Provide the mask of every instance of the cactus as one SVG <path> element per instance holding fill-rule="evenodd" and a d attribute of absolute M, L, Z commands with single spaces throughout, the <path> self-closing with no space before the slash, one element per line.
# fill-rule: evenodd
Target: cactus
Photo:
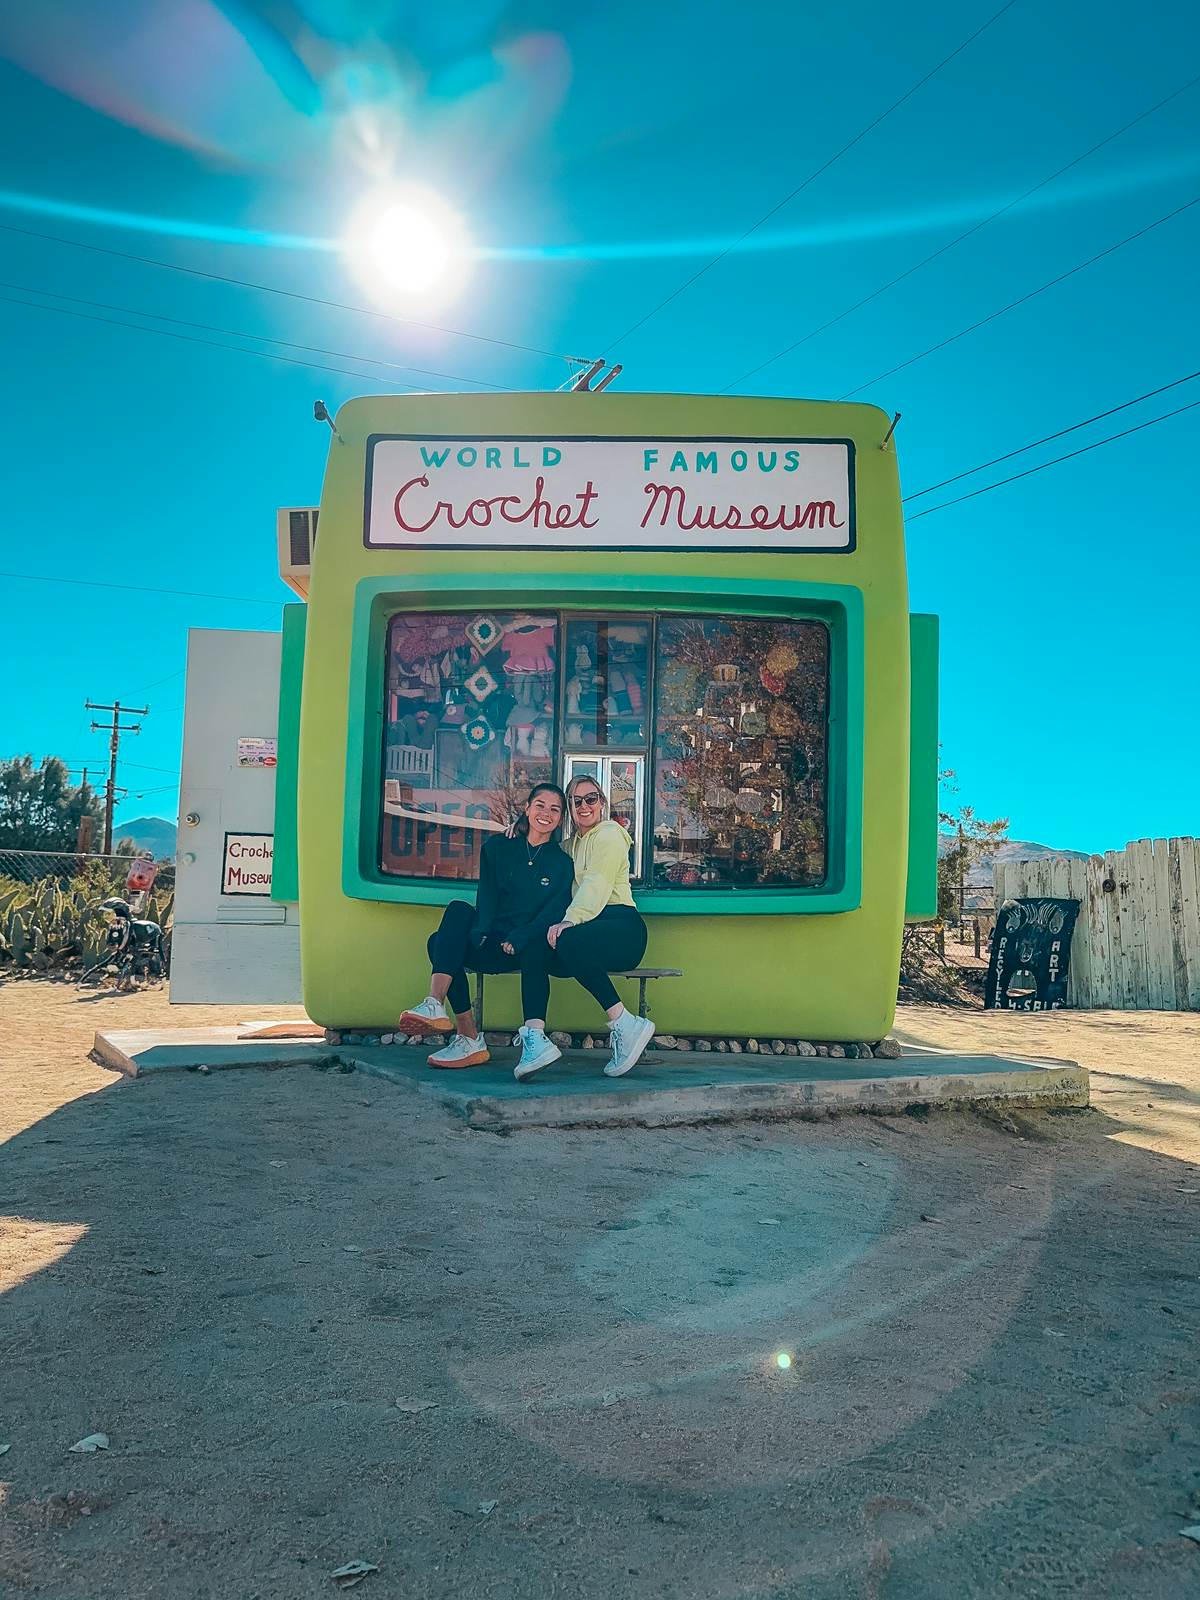
<path fill-rule="evenodd" d="M 104 920 L 95 911 L 100 901 L 110 895 L 123 893 L 123 868 L 117 874 L 107 862 L 93 861 L 69 876 L 45 877 L 28 884 L 12 877 L 0 877 L 0 971 L 61 972 L 99 962 L 104 955 Z M 174 889 L 155 887 L 141 915 L 162 925 L 165 945 L 169 945 Z"/>

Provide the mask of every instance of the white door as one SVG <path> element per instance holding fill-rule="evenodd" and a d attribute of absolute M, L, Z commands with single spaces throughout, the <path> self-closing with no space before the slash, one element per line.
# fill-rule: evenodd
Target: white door
<path fill-rule="evenodd" d="M 269 881 L 274 829 L 275 769 L 270 759 L 277 732 L 281 637 L 280 633 L 194 629 L 189 632 L 170 989 L 172 1003 L 289 1004 L 301 999 L 298 908 L 271 900 Z"/>
<path fill-rule="evenodd" d="M 564 758 L 564 786 L 577 776 L 592 776 L 609 799 L 611 816 L 625 827 L 633 839 L 631 878 L 635 883 L 642 877 L 642 846 L 644 834 L 645 776 L 646 757 L 642 755 L 611 755 L 594 754 L 566 754 Z"/>

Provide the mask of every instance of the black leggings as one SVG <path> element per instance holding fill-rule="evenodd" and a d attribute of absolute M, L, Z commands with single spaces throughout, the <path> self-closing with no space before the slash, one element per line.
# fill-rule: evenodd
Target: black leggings
<path fill-rule="evenodd" d="M 490 935 L 481 945 L 471 942 L 470 936 L 474 926 L 475 910 L 468 902 L 455 900 L 447 905 L 438 929 L 430 938 L 427 946 L 433 972 L 449 973 L 451 980 L 447 997 L 454 1013 L 458 1016 L 472 1008 L 466 968 L 490 974 L 521 971 L 523 1018 L 545 1018 L 549 995 L 549 973 L 538 946 L 552 956 L 543 936 L 536 938 L 525 951 L 510 956 L 501 949 L 503 936 Z"/>
<path fill-rule="evenodd" d="M 548 975 L 574 978 L 607 1010 L 621 1002 L 608 973 L 636 968 L 645 954 L 649 935 L 644 921 L 634 907 L 610 905 L 589 921 L 564 930 L 560 935 L 555 950 L 543 943 L 535 958 Z"/>

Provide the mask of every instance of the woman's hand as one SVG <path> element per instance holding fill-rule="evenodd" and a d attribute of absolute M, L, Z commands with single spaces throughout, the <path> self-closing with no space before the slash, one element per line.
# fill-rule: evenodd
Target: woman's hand
<path fill-rule="evenodd" d="M 504 829 L 504 836 L 510 840 L 516 837 L 517 833 L 517 820 L 511 820 Z"/>
<path fill-rule="evenodd" d="M 572 926 L 569 922 L 563 921 L 548 927 L 546 938 L 552 950 L 556 948 L 559 936 L 566 930 Z"/>
<path fill-rule="evenodd" d="M 516 952 L 511 942 L 506 940 L 501 942 L 501 948 L 504 953 L 510 956 L 514 956 Z"/>

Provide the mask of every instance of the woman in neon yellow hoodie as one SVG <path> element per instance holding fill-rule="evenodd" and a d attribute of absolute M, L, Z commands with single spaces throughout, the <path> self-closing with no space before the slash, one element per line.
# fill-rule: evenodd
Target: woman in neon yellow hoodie
<path fill-rule="evenodd" d="M 635 968 L 644 955 L 648 939 L 646 924 L 634 906 L 629 873 L 630 834 L 617 822 L 606 818 L 608 803 L 593 776 L 577 776 L 566 789 L 572 832 L 568 845 L 574 865 L 574 894 L 561 922 L 551 926 L 546 934 L 545 964 L 550 975 L 575 978 L 607 1012 L 613 1053 L 603 1072 L 611 1077 L 625 1074 L 637 1063 L 654 1033 L 654 1023 L 626 1011 L 608 974 Z M 522 1054 L 514 1072 L 519 1081 L 559 1058 L 561 1052 L 544 1034 L 544 1019 L 540 1031 L 530 1022 L 521 1030 Z"/>

